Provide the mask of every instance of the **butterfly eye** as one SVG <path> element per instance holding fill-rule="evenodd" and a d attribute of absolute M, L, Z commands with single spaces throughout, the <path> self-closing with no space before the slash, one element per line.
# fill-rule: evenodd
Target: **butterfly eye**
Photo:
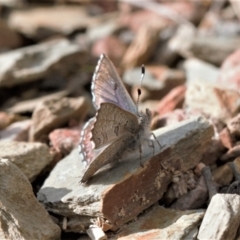
<path fill-rule="evenodd" d="M 138 88 L 138 96 L 142 95 L 141 94 L 141 89 Z"/>

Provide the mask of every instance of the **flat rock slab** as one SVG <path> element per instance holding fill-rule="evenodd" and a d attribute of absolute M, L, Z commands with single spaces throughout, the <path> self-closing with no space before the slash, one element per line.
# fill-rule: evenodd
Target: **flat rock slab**
<path fill-rule="evenodd" d="M 160 206 L 156 206 L 149 210 L 137 219 L 138 220 L 128 224 L 114 239 L 123 240 L 132 240 L 155 239 L 166 239 L 170 240 L 179 239 L 195 239 L 197 235 L 199 226 L 204 215 L 204 210 L 199 210 L 179 211 L 171 209 L 167 209 Z"/>
<path fill-rule="evenodd" d="M 52 240 L 56 239 L 60 239 L 60 228 L 53 222 L 48 213 L 37 200 L 34 195 L 31 185 L 25 175 L 12 163 L 6 159 L 0 159 L 0 239 L 8 240 L 19 239 L 17 240 L 37 239 Z"/>
<path fill-rule="evenodd" d="M 75 150 L 67 157 L 58 163 L 38 193 L 38 198 L 45 206 L 50 211 L 69 218 L 65 231 L 85 231 L 89 226 L 92 220 L 100 217 L 103 221 L 105 226 L 105 230 L 110 229 L 115 230 L 127 222 L 134 219 L 141 212 L 161 199 L 172 180 L 173 175 L 175 171 L 186 171 L 195 167 L 202 157 L 203 153 L 210 142 L 213 135 L 213 130 L 212 126 L 206 119 L 200 118 L 195 118 L 180 123 L 174 126 L 159 129 L 155 134 L 162 147 L 160 149 L 155 141 L 155 155 L 153 158 L 153 149 L 148 146 L 143 146 L 143 157 L 142 161 L 145 167 L 140 166 L 139 152 L 133 152 L 120 164 L 110 170 L 98 172 L 87 185 L 79 185 L 80 176 L 84 173 L 84 168 L 77 150 Z"/>
<path fill-rule="evenodd" d="M 57 98 L 43 101 L 38 104 L 35 108 L 32 118 L 32 124 L 30 129 L 29 136 L 30 141 L 35 141 L 48 142 L 48 134 L 53 130 L 59 127 L 63 127 L 63 126 L 68 124 L 69 121 L 74 120 L 79 122 L 84 119 L 90 107 L 87 100 L 83 96 L 78 98 L 60 98 L 62 99 Z"/>
<path fill-rule="evenodd" d="M 50 155 L 48 146 L 46 144 L 40 143 L 16 142 L 12 141 L 2 141 L 4 142 L 0 142 L 0 158 L 5 158 L 9 159 L 9 161 L 13 162 L 26 176 L 30 181 L 33 181 L 40 172 L 51 162 L 52 158 L 52 156 Z"/>
<path fill-rule="evenodd" d="M 66 72 L 68 68 L 72 68 L 73 61 L 76 65 L 76 55 L 80 56 L 83 52 L 81 47 L 66 40 L 58 40 L 60 39 L 46 42 L 41 44 L 37 44 L 29 47 L 22 48 L 12 51 L 6 53 L 0 54 L 0 87 L 9 87 L 37 80 L 55 72 L 57 67 L 58 75 L 60 71 Z M 73 68 L 76 68 L 75 64 Z"/>
<path fill-rule="evenodd" d="M 30 38 L 37 39 L 42 39 L 53 36 L 58 34 L 62 34 L 67 35 L 77 30 L 86 28 L 96 22 L 93 17 L 88 17 L 87 10 L 83 7 L 64 5 L 66 6 L 57 5 L 52 6 L 42 7 L 27 8 L 19 10 L 12 11 L 9 17 L 8 24 L 14 29 L 20 32 L 24 35 Z"/>

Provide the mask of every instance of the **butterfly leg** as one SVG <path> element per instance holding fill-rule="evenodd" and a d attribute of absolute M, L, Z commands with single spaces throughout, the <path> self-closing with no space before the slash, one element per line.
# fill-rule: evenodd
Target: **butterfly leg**
<path fill-rule="evenodd" d="M 152 148 L 153 150 L 153 157 L 155 153 L 155 148 L 153 140 L 149 139 L 147 139 L 148 142 L 148 146 Z"/>
<path fill-rule="evenodd" d="M 144 165 L 142 161 L 142 146 L 143 145 L 139 144 L 139 148 L 140 160 L 140 164 L 143 169 L 144 167 Z"/>
<path fill-rule="evenodd" d="M 154 138 L 157 142 L 159 146 L 159 149 L 163 148 L 162 147 L 160 143 L 153 132 L 150 134 L 153 135 Z"/>

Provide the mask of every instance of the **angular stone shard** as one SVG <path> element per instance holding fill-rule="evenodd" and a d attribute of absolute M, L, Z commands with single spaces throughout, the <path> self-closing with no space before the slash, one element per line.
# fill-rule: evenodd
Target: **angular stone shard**
<path fill-rule="evenodd" d="M 91 179 L 87 185 L 79 185 L 80 178 L 84 171 L 84 167 L 82 163 L 77 150 L 75 150 L 67 157 L 58 163 L 38 193 L 38 198 L 45 206 L 50 211 L 69 218 L 66 231 L 85 231 L 91 224 L 91 220 L 96 219 L 99 217 L 103 220 L 103 225 L 108 226 L 106 229 L 116 230 L 125 223 L 133 219 L 145 209 L 157 202 L 163 195 L 172 181 L 172 178 L 175 171 L 186 171 L 195 167 L 200 162 L 203 153 L 210 142 L 213 135 L 213 129 L 211 124 L 206 120 L 202 118 L 194 118 L 169 127 L 158 129 L 155 134 L 162 147 L 161 150 L 155 141 L 155 156 L 153 156 L 153 148 L 147 145 L 142 147 L 142 162 L 144 167 L 141 166 L 139 158 L 139 151 L 129 153 L 122 162 L 110 170 L 101 170 Z"/>
<path fill-rule="evenodd" d="M 33 181 L 44 168 L 51 162 L 52 158 L 51 154 L 49 153 L 49 149 L 47 145 L 42 143 L 17 142 L 11 141 L 2 141 L 4 142 L 0 142 L 0 158 L 5 158 L 9 159 L 9 161 L 13 162 L 26 176 L 29 180 L 29 181 Z"/>
<path fill-rule="evenodd" d="M 83 49 L 77 45 L 73 44 L 66 40 L 61 40 L 57 39 L 59 40 L 54 40 L 24 48 L 20 48 L 16 50 L 1 54 L 0 55 L 0 87 L 9 87 L 22 84 L 28 82 L 36 81 L 48 75 L 56 72 L 64 74 L 66 71 L 74 65 L 74 68 L 76 68 L 76 56 L 80 57 L 83 53 Z M 71 64 L 72 61 L 75 64 Z"/>
<path fill-rule="evenodd" d="M 9 240 L 16 239 L 20 240 L 31 239 L 40 239 L 49 240 L 60 239 L 60 230 L 58 226 L 54 223 L 47 212 L 37 200 L 34 195 L 31 185 L 24 174 L 12 163 L 6 159 L 0 159 L 0 229 L 0 239 Z"/>
<path fill-rule="evenodd" d="M 230 239 L 238 239 L 239 235 L 240 219 L 240 196 L 236 194 L 216 194 L 212 199 L 209 205 L 205 215 L 203 221 L 199 230 L 198 238 L 199 240 L 212 239 L 217 239 L 221 240 Z"/>

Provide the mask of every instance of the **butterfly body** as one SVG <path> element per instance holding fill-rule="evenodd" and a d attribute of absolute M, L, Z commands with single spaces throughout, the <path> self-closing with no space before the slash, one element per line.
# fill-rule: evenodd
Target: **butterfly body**
<path fill-rule="evenodd" d="M 86 169 L 81 179 L 81 182 L 86 182 L 102 167 L 108 164 L 116 164 L 126 152 L 139 148 L 141 153 L 141 148 L 142 142 L 149 138 L 151 134 L 149 127 L 151 120 L 151 113 L 147 108 L 145 113 L 137 111 L 137 108 L 126 90 L 113 65 L 109 59 L 105 55 L 101 55 L 93 77 L 92 85 L 93 103 L 97 110 L 96 116 L 88 121 L 82 130 L 80 142 L 81 153 L 83 156 L 83 160 L 86 164 Z"/>

